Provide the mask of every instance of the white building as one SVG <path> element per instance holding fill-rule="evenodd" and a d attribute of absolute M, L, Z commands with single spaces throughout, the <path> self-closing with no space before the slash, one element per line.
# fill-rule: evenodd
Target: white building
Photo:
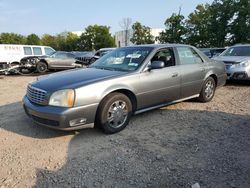
<path fill-rule="evenodd" d="M 122 47 L 126 46 L 126 37 L 125 37 L 126 35 L 126 31 L 124 29 L 123 31 L 119 31 L 115 33 L 115 42 L 117 47 Z M 159 36 L 160 32 L 164 31 L 164 29 L 158 28 L 152 28 L 151 31 L 151 35 L 155 36 L 154 37 L 154 38 L 158 36 Z M 128 31 L 128 41 L 127 39 L 128 44 L 127 45 L 129 46 L 134 44 L 129 40 L 132 38 L 133 34 L 133 30 L 131 29 L 129 30 Z"/>
<path fill-rule="evenodd" d="M 70 32 L 78 36 L 79 38 L 81 36 L 84 31 L 74 31 Z"/>

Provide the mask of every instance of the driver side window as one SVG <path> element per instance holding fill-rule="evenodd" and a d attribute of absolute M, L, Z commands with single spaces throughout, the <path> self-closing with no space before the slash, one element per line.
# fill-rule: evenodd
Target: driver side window
<path fill-rule="evenodd" d="M 154 61 L 160 61 L 164 62 L 166 68 L 167 67 L 174 66 L 175 64 L 175 60 L 173 50 L 170 48 L 165 48 L 167 49 L 162 49 L 157 52 L 156 53 L 151 60 L 151 64 Z"/>

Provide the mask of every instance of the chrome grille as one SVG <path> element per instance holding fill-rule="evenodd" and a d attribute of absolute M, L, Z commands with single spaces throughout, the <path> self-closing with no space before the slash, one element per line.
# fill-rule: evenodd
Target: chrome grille
<path fill-rule="evenodd" d="M 30 101 L 37 104 L 45 104 L 46 102 L 46 91 L 39 89 L 29 85 L 27 89 L 27 96 Z"/>

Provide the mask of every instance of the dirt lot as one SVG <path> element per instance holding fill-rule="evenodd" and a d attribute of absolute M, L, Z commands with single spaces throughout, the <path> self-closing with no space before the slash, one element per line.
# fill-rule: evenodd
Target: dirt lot
<path fill-rule="evenodd" d="M 59 132 L 35 125 L 25 114 L 22 108 L 21 100 L 24 94 L 28 82 L 36 78 L 34 77 L 9 76 L 0 78 L 0 187 L 122 187 L 190 187 L 197 182 L 202 187 L 250 187 L 250 86 L 246 83 L 231 83 L 217 90 L 215 97 L 212 102 L 204 104 L 193 101 L 188 101 L 157 110 L 149 112 L 133 117 L 129 126 L 123 131 L 114 135 L 106 135 L 96 129 L 84 130 L 77 132 Z"/>

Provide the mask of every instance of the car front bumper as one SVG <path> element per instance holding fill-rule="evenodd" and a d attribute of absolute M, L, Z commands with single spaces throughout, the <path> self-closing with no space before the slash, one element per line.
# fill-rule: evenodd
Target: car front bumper
<path fill-rule="evenodd" d="M 250 66 L 246 67 L 233 68 L 229 67 L 226 69 L 228 80 L 250 80 Z"/>
<path fill-rule="evenodd" d="M 84 106 L 69 108 L 58 107 L 50 106 L 44 106 L 35 104 L 29 101 L 29 99 L 25 96 L 23 99 L 23 106 L 26 113 L 30 118 L 38 124 L 41 125 L 51 128 L 61 130 L 77 130 L 85 128 L 92 128 L 94 127 L 95 115 L 97 110 L 98 104 L 95 104 Z"/>

